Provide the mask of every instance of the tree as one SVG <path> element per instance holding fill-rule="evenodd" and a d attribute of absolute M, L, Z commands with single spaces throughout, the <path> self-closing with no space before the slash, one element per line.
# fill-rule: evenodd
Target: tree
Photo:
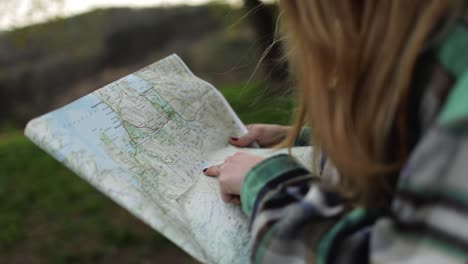
<path fill-rule="evenodd" d="M 244 6 L 249 14 L 249 18 L 254 29 L 261 49 L 264 53 L 263 63 L 265 66 L 271 80 L 275 81 L 284 82 L 288 78 L 287 69 L 287 63 L 282 58 L 283 56 L 283 52 L 281 44 L 275 40 L 277 24 L 275 5 L 267 5 L 258 0 L 244 0 Z"/>

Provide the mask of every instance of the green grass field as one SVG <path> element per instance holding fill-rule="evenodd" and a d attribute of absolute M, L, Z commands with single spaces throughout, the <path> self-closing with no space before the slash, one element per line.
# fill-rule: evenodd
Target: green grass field
<path fill-rule="evenodd" d="M 0 134 L 0 263 L 197 263 L 166 239 L 118 206 L 53 159 L 26 139 L 20 131 L 8 129 Z M 244 87 L 237 85 L 227 86 L 220 89 L 245 124 L 257 122 L 286 124 L 290 120 L 292 101 L 287 97 L 272 98 L 264 95 L 261 83 Z"/>

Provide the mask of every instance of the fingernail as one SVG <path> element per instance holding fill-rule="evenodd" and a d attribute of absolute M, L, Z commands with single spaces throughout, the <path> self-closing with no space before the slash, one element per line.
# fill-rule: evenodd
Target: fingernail
<path fill-rule="evenodd" d="M 230 137 L 230 139 L 234 141 L 238 141 L 238 138 L 236 137 Z"/>
<path fill-rule="evenodd" d="M 204 171 L 202 172 L 206 172 L 207 168 L 206 168 L 202 170 Z"/>

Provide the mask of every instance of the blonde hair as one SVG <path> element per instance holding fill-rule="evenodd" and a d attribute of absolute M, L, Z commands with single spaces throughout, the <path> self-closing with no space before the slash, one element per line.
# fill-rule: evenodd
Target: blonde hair
<path fill-rule="evenodd" d="M 324 152 L 340 172 L 340 190 L 358 204 L 370 207 L 386 207 L 393 192 L 392 181 L 406 159 L 409 151 L 406 126 L 407 100 L 414 66 L 431 30 L 433 30 L 441 12 L 441 0 L 363 0 L 359 1 L 337 0 L 281 0 L 282 18 L 285 23 L 288 57 L 292 66 L 292 70 L 298 81 L 299 106 L 293 131 L 283 144 L 291 146 L 303 125 L 308 124 L 312 129 L 314 145 Z M 395 145 L 389 146 L 390 138 Z"/>

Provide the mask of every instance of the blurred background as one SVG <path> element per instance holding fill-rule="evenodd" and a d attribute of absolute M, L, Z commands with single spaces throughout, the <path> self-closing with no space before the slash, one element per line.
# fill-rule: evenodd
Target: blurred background
<path fill-rule="evenodd" d="M 215 85 L 225 96 L 244 123 L 261 122 L 287 124 L 291 118 L 292 98 L 287 66 L 281 59 L 284 55 L 281 44 L 274 42 L 280 38 L 276 33 L 278 13 L 275 1 L 243 0 L 220 0 L 216 1 L 198 0 L 0 0 L 0 263 L 197 263 L 166 239 L 105 197 L 23 137 L 24 125 L 31 119 L 68 103 L 105 85 L 173 53 L 178 53 L 196 75 Z"/>

